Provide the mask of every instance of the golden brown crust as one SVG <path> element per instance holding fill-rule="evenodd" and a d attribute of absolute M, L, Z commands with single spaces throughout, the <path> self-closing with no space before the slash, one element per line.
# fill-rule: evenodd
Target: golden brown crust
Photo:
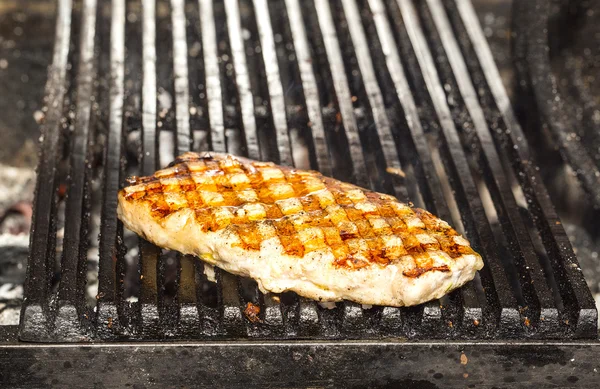
<path fill-rule="evenodd" d="M 132 177 L 122 193 L 126 201 L 148 203 L 154 218 L 161 219 L 183 208 L 188 208 L 194 211 L 198 223 L 204 232 L 226 230 L 239 236 L 243 249 L 259 251 L 262 240 L 274 237 L 278 238 L 287 254 L 299 257 L 316 250 L 331 250 L 336 266 L 348 269 L 358 269 L 373 265 L 385 266 L 408 255 L 413 256 L 415 268 L 403 274 L 408 277 L 418 277 L 428 271 L 449 271 L 448 266 L 434 266 L 428 253 L 441 250 L 453 258 L 474 253 L 468 242 L 446 223 L 425 210 L 410 207 L 391 196 L 371 191 L 324 176 L 314 171 L 305 171 L 276 165 L 269 162 L 259 162 L 222 154 L 207 154 L 185 153 L 167 167 L 148 177 Z"/>

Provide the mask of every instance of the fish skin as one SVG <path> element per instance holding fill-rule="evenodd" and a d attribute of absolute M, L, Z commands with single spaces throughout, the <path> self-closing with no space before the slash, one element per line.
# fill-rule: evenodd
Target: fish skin
<path fill-rule="evenodd" d="M 289 290 L 306 297 L 321 301 L 351 300 L 363 304 L 397 306 L 415 305 L 438 298 L 471 280 L 483 266 L 482 257 L 471 248 L 469 242 L 443 221 L 425 210 L 408 206 L 392 196 L 371 191 L 324 176 L 317 172 L 284 167 L 270 162 L 259 162 L 227 154 L 187 152 L 179 157 L 167 167 L 148 177 L 132 177 L 118 195 L 118 215 L 126 227 L 158 246 L 197 256 L 204 261 L 234 274 L 255 279 L 262 291 L 278 293 Z"/>

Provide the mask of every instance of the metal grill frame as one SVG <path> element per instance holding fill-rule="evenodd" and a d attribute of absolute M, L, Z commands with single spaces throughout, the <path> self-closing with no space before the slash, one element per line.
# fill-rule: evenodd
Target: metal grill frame
<path fill-rule="evenodd" d="M 562 87 L 551 65 L 549 33 L 549 25 L 554 7 L 558 7 L 562 4 L 536 0 L 528 2 L 519 2 L 514 9 L 513 28 L 515 32 L 515 38 L 513 42 L 520 93 L 529 103 L 531 110 L 535 115 L 528 119 L 525 125 L 533 142 L 542 133 L 550 135 L 552 148 L 558 149 L 560 153 L 555 153 L 552 167 L 556 168 L 556 161 L 563 161 L 571 167 L 585 192 L 589 204 L 590 214 L 596 215 L 600 205 L 600 165 L 597 154 L 600 141 L 592 116 L 595 108 L 592 97 L 566 90 Z M 581 81 L 576 74 L 569 78 L 573 85 L 572 89 L 577 89 L 576 83 Z M 581 120 L 573 111 L 573 107 L 582 107 Z M 556 24 L 574 22 L 565 16 Z M 593 10 L 593 3 L 586 5 Z M 568 3 L 561 5 L 566 8 Z M 585 7 L 584 2 L 579 7 Z M 533 13 L 536 17 L 530 18 Z"/>
<path fill-rule="evenodd" d="M 19 333 L 20 340 L 50 342 L 260 339 L 450 339 L 597 339 L 597 311 L 565 232 L 549 199 L 505 91 L 469 0 L 413 2 L 380 0 L 300 3 L 294 0 L 267 3 L 263 0 L 187 1 L 140 2 L 81 0 L 81 14 L 70 0 L 59 0 L 55 53 L 47 85 L 48 106 L 43 131 L 26 293 Z M 486 299 L 481 300 L 473 282 L 440 301 L 416 307 L 366 309 L 347 301 L 334 310 L 319 308 L 315 302 L 296 297 L 284 305 L 256 291 L 249 297 L 239 293 L 241 279 L 217 270 L 217 307 L 208 306 L 195 286 L 202 275 L 202 264 L 190 257 L 177 257 L 178 291 L 174 301 L 164 299 L 164 273 L 169 264 L 158 248 L 140 239 L 140 295 L 137 304 L 124 301 L 122 283 L 117 274 L 124 274 L 123 229 L 116 216 L 116 195 L 127 174 L 126 135 L 140 128 L 142 140 L 138 169 L 143 176 L 152 173 L 162 162 L 161 136 L 173 136 L 176 154 L 195 148 L 244 154 L 292 166 L 299 141 L 294 130 L 309 144 L 311 167 L 333 176 L 420 203 L 443 219 L 463 225 L 467 236 L 487 263 L 480 275 Z M 85 305 L 84 292 L 93 154 L 92 147 L 99 135 L 106 136 L 102 175 L 103 185 L 98 302 L 94 310 Z M 57 169 L 62 160 L 63 142 L 69 153 L 65 232 L 59 289 L 54 293 L 50 288 L 54 260 Z M 249 323 L 241 312 L 246 300 L 260 304 L 262 324 Z M 480 193 L 482 184 L 487 188 L 500 224 L 492 226 Z M 500 253 L 509 255 L 519 286 L 516 291 L 502 265 Z M 292 43 L 295 59 L 284 62 L 276 34 Z M 511 187 L 517 182 L 527 202 L 527 218 L 523 216 Z M 162 88 L 176 101 L 165 113 L 158 110 Z M 188 54 L 198 32 L 201 40 L 202 63 Z M 384 172 L 389 168 L 403 168 L 410 175 L 404 183 Z M 531 229 L 536 229 L 548 260 L 541 262 Z M 224 49 L 232 59 L 234 75 L 217 58 Z M 302 92 L 286 94 L 285 86 L 299 78 Z M 74 98 L 75 118 L 70 122 L 65 98 Z M 551 290 L 543 267 L 547 265 L 559 288 Z M 204 78 L 203 99 L 189 81 Z M 185 23 L 185 15 L 199 19 L 200 31 Z M 226 22 L 226 35 L 215 21 L 217 12 Z M 243 147 L 236 147 L 231 134 L 243 135 Z M 448 201 L 455 201 L 461 216 L 457 221 Z M 438 174 L 441 161 L 448 183 Z M 252 43 L 261 50 L 252 54 L 247 50 Z M 77 50 L 69 50 L 70 41 L 79 41 Z M 448 186 L 453 192 L 452 200 L 445 195 Z M 202 114 L 192 115 L 189 106 Z M 73 132 L 62 130 L 72 124 Z M 296 21 L 290 28 L 289 15 Z M 244 28 L 251 36 L 244 40 Z M 142 79 L 135 77 L 141 67 Z M 168 34 L 172 39 L 156 39 Z"/>
<path fill-rule="evenodd" d="M 242 341 L 238 342 L 182 343 L 111 343 L 86 345 L 66 344 L 50 346 L 30 345 L 0 345 L 0 358 L 3 368 L 0 372 L 0 384 L 6 387 L 64 387 L 95 386 L 113 388 L 128 386 L 151 387 L 187 386 L 205 388 L 261 388 L 268 387 L 303 388 L 307 387 L 372 388 L 407 387 L 418 388 L 455 387 L 503 387 L 528 384 L 544 387 L 548 386 L 593 388 L 597 386 L 598 354 L 598 343 L 507 342 L 373 342 L 363 341 L 279 342 Z"/>

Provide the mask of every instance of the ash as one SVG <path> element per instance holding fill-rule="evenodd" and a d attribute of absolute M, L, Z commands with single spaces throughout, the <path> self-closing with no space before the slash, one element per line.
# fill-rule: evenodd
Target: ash
<path fill-rule="evenodd" d="M 16 325 L 19 321 L 20 308 L 23 298 L 23 285 L 25 278 L 29 241 L 29 232 L 31 224 L 33 194 L 35 185 L 35 174 L 33 169 L 11 167 L 0 165 L 0 325 Z"/>

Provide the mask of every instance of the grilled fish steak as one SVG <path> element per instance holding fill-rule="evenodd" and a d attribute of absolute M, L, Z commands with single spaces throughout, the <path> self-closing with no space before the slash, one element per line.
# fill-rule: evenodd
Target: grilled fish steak
<path fill-rule="evenodd" d="M 289 290 L 306 297 L 321 301 L 349 300 L 364 304 L 399 306 L 415 305 L 438 298 L 469 281 L 483 265 L 480 255 L 473 251 L 468 242 L 446 223 L 425 210 L 410 207 L 389 195 L 374 192 L 324 176 L 319 173 L 280 166 L 270 162 L 260 162 L 225 154 L 200 154 L 188 152 L 182 155 L 167 167 L 148 177 L 132 177 L 118 196 L 118 215 L 126 227 L 158 246 L 198 256 L 204 261 L 234 274 L 254 278 L 262 291 L 278 293 Z"/>

